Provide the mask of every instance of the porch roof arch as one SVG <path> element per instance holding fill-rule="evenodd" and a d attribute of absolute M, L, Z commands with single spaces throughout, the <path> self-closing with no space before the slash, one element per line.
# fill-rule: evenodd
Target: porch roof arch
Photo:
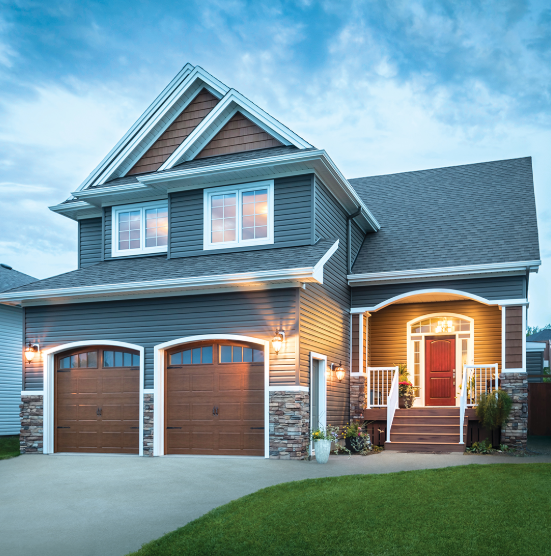
<path fill-rule="evenodd" d="M 377 311 L 391 304 L 422 302 L 447 301 L 463 300 L 468 299 L 487 305 L 496 305 L 500 306 L 515 305 L 528 305 L 528 301 L 524 299 L 491 300 L 481 296 L 465 291 L 453 289 L 439 288 L 433 288 L 429 289 L 420 289 L 408 291 L 395 296 L 390 297 L 373 306 L 365 307 L 352 307 L 350 311 L 353 314 Z"/>

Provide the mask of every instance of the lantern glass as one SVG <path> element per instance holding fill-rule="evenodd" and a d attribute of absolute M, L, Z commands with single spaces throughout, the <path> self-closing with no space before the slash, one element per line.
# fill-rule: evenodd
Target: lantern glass
<path fill-rule="evenodd" d="M 27 347 L 24 353 L 26 360 L 30 363 L 34 358 L 35 352 L 33 348 L 31 347 Z"/>
<path fill-rule="evenodd" d="M 273 337 L 272 341 L 272 345 L 277 355 L 281 349 L 283 341 L 283 336 L 279 333 L 278 333 Z"/>

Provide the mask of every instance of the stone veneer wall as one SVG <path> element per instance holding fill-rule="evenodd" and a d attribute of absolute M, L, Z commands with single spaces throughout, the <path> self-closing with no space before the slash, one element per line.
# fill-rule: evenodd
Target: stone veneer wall
<path fill-rule="evenodd" d="M 350 376 L 350 421 L 357 420 L 363 420 L 363 411 L 366 406 L 366 378 L 361 376 Z"/>
<path fill-rule="evenodd" d="M 271 459 L 305 459 L 309 454 L 309 392 L 271 391 L 269 395 L 269 435 L 270 440 L 269 447 L 269 454 Z"/>
<path fill-rule="evenodd" d="M 501 385 L 501 389 L 508 393 L 513 400 L 513 404 L 509 419 L 501 429 L 501 442 L 511 447 L 525 449 L 527 441 L 528 413 L 528 382 L 526 373 L 506 373 L 500 374 Z"/>
<path fill-rule="evenodd" d="M 43 395 L 26 395 L 21 397 L 20 412 L 21 425 L 20 440 L 20 451 L 22 454 L 27 453 L 43 453 Z"/>
<path fill-rule="evenodd" d="M 153 456 L 154 422 L 154 394 L 144 394 L 143 403 L 144 404 L 143 411 L 143 456 Z"/>

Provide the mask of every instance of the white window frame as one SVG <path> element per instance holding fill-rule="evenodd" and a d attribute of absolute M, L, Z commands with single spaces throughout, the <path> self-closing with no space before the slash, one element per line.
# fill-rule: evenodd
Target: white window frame
<path fill-rule="evenodd" d="M 274 180 L 266 180 L 264 181 L 254 182 L 222 187 L 218 187 L 204 190 L 204 242 L 203 246 L 204 250 L 225 249 L 258 245 L 268 245 L 274 243 Z M 249 191 L 257 190 L 260 188 L 267 188 L 268 194 L 267 237 L 249 240 L 242 240 L 242 194 Z M 232 242 L 216 243 L 211 243 L 211 198 L 215 195 L 226 194 L 235 193 L 237 197 L 237 208 L 236 212 L 237 232 L 237 240 Z"/>
<path fill-rule="evenodd" d="M 167 252 L 168 245 L 166 246 L 145 247 L 145 211 L 149 209 L 158 208 L 166 208 L 168 214 L 168 200 L 144 203 L 115 206 L 112 207 L 112 257 L 118 257 L 156 253 L 162 253 Z M 141 247 L 138 249 L 133 249 L 119 250 L 119 220 L 118 216 L 120 212 L 135 211 L 139 210 L 141 222 L 140 229 L 140 243 Z M 170 215 L 167 216 L 170 220 Z"/>

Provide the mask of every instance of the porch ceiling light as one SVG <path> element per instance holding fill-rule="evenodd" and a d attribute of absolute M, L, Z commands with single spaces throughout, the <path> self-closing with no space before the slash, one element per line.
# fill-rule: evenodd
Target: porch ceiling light
<path fill-rule="evenodd" d="M 435 331 L 437 333 L 442 333 L 440 332 L 447 333 L 453 332 L 455 331 L 455 327 L 452 320 L 443 319 L 438 321 L 438 325 L 436 326 Z"/>
<path fill-rule="evenodd" d="M 29 343 L 25 350 L 24 354 L 27 361 L 29 363 L 33 360 L 36 353 L 38 353 L 39 349 L 39 344 L 35 344 Z"/>
<path fill-rule="evenodd" d="M 334 369 L 336 376 L 336 377 L 340 383 L 344 378 L 345 376 L 345 370 L 342 366 L 342 362 L 340 362 L 339 365 L 333 364 L 331 366 L 333 371 Z"/>
<path fill-rule="evenodd" d="M 274 350 L 276 354 L 279 354 L 279 350 L 280 352 L 285 337 L 285 333 L 282 331 L 277 331 L 273 338 L 272 339 L 272 345 Z"/>

